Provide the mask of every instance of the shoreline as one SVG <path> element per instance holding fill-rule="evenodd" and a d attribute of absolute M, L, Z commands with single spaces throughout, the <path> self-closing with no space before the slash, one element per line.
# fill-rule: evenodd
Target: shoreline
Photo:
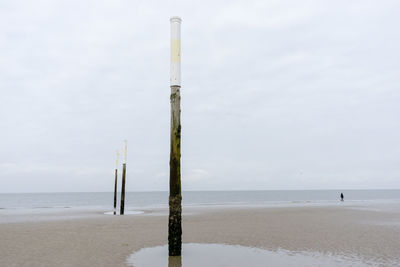
<path fill-rule="evenodd" d="M 264 209 L 299 208 L 311 208 L 315 207 L 328 208 L 335 207 L 340 208 L 360 210 L 379 211 L 400 213 L 400 199 L 386 199 L 384 200 L 350 200 L 342 202 L 340 201 L 321 201 L 317 200 L 311 201 L 274 201 L 259 203 L 220 203 L 182 204 L 182 211 L 183 216 L 189 215 L 200 212 L 212 212 L 216 210 L 239 210 Z M 0 208 L 0 225 L 6 223 L 17 223 L 45 221 L 92 218 L 101 215 L 112 215 L 113 211 L 111 207 L 99 206 L 81 206 L 77 207 L 71 206 L 57 206 L 53 207 L 49 206 L 48 207 L 12 208 Z M 168 215 L 168 205 L 161 205 L 140 206 L 134 207 L 129 206 L 124 209 L 130 214 L 124 214 L 127 216 L 142 214 L 143 215 Z"/>

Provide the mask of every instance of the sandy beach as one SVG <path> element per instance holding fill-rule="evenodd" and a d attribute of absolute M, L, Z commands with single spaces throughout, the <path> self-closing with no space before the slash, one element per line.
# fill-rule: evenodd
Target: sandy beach
<path fill-rule="evenodd" d="M 400 266 L 400 211 L 395 208 L 384 209 L 380 207 L 341 205 L 328 206 L 254 207 L 245 206 L 229 207 L 184 207 L 183 226 L 183 242 L 188 243 L 212 243 L 248 246 L 270 250 L 284 249 L 295 253 L 308 251 L 354 258 L 382 266 Z M 50 215 L 38 215 L 32 220 L 3 221 L 0 225 L 0 266 L 126 266 L 128 256 L 142 248 L 165 245 L 167 241 L 167 209 L 146 209 L 143 214 L 119 216 L 104 215 L 102 211 L 68 211 L 68 216 L 63 216 L 58 213 Z"/>

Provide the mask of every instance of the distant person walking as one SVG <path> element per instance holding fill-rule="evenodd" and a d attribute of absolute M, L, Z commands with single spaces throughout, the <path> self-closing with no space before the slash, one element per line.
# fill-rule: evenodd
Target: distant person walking
<path fill-rule="evenodd" d="M 341 197 L 341 201 L 344 201 L 344 196 L 342 192 L 340 196 Z"/>

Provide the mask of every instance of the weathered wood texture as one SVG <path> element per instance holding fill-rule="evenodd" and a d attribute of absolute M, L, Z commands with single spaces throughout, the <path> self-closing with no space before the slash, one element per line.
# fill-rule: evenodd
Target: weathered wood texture
<path fill-rule="evenodd" d="M 115 171 L 115 177 L 114 192 L 114 215 L 116 215 L 117 199 L 117 179 L 118 175 L 117 174 L 118 170 L 116 168 Z"/>
<path fill-rule="evenodd" d="M 181 143 L 180 104 L 180 86 L 171 86 L 171 95 L 170 99 L 171 103 L 171 119 L 170 142 L 170 185 L 169 208 L 169 229 L 168 234 L 169 256 L 181 256 L 182 236 L 181 214 L 182 212 L 181 203 L 182 198 L 181 195 L 181 171 L 180 167 L 181 149 Z"/>
<path fill-rule="evenodd" d="M 123 163 L 122 178 L 121 196 L 120 213 L 120 215 L 124 215 L 124 211 L 125 197 L 125 190 L 126 174 L 126 163 Z"/>

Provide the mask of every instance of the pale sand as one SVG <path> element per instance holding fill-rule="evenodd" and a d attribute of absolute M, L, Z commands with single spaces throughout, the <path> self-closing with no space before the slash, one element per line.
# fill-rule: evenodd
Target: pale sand
<path fill-rule="evenodd" d="M 364 207 L 356 207 L 336 205 L 323 207 L 319 206 L 289 207 L 233 207 L 185 208 L 183 220 L 183 242 L 188 243 L 221 243 L 262 248 L 270 250 L 283 249 L 293 251 L 313 251 L 338 255 L 356 256 L 362 259 L 383 263 L 382 266 L 395 265 L 400 266 L 400 213 L 396 210 L 369 209 Z M 93 212 L 87 217 L 73 217 L 55 220 L 36 220 L 32 222 L 9 222 L 0 224 L 0 266 L 126 266 L 126 260 L 129 255 L 141 248 L 167 244 L 167 210 L 147 210 L 144 214 L 124 216 L 105 215 L 100 212 Z"/>

